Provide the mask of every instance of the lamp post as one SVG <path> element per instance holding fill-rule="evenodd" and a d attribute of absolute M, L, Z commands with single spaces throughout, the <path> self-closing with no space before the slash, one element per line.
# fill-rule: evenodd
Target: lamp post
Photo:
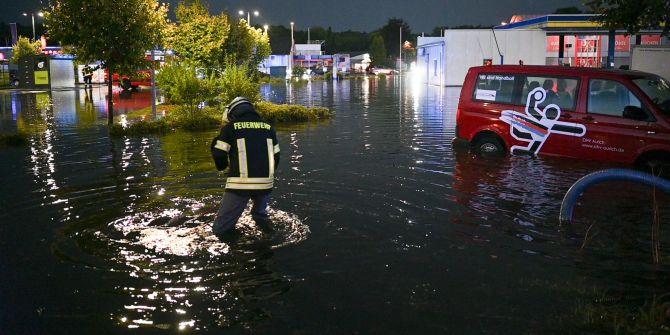
<path fill-rule="evenodd" d="M 291 42 L 290 57 L 289 62 L 290 66 L 289 67 L 291 72 L 291 76 L 292 76 L 293 62 L 294 44 L 294 37 L 293 33 L 294 29 L 294 22 L 290 22 L 291 30 Z"/>
<path fill-rule="evenodd" d="M 247 17 L 247 22 L 249 26 L 251 26 L 251 22 L 250 20 L 251 14 L 252 12 L 248 11 L 246 11 Z M 239 10 L 238 14 L 241 16 L 245 14 L 245 11 L 243 10 Z M 259 15 L 259 11 L 255 10 L 257 11 L 253 11 L 253 13 L 254 16 L 258 17 Z"/>
<path fill-rule="evenodd" d="M 32 23 L 33 41 L 37 40 L 36 39 L 35 24 L 35 13 L 30 13 L 32 19 Z M 42 12 L 38 12 L 37 15 L 41 17 L 43 17 L 44 14 Z M 28 16 L 28 13 L 25 13 L 24 11 L 23 16 Z"/>

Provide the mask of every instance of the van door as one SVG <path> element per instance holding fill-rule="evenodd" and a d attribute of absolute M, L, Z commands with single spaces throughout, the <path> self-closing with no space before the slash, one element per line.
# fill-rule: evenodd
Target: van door
<path fill-rule="evenodd" d="M 632 163 L 640 151 L 646 144 L 649 131 L 652 131 L 650 123 L 652 116 L 644 108 L 641 102 L 629 88 L 623 83 L 615 80 L 605 79 L 590 79 L 588 84 L 587 107 L 586 114 L 572 121 L 583 124 L 587 130 L 582 138 L 575 138 L 574 147 L 580 158 Z M 630 113 L 635 109 L 640 113 Z"/>
<path fill-rule="evenodd" d="M 509 123 L 512 136 L 517 140 L 512 148 L 512 153 L 529 153 L 535 155 L 540 154 L 566 156 L 572 155 L 572 150 L 565 145 L 565 141 L 573 140 L 572 137 L 583 135 L 583 129 L 570 121 L 573 117 L 576 106 L 576 95 L 579 91 L 579 82 L 578 78 L 544 75 L 528 75 L 522 77 L 519 101 L 514 102 L 524 105 L 524 110 L 520 112 L 503 112 L 502 120 Z"/>

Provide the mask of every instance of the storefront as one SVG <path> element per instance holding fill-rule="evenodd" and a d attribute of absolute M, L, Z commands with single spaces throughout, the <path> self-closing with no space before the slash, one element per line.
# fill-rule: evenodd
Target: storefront
<path fill-rule="evenodd" d="M 509 23 L 495 27 L 496 30 L 536 29 L 545 31 L 547 40 L 546 59 L 546 65 L 566 65 L 584 67 L 606 67 L 610 56 L 610 67 L 630 67 L 632 47 L 637 45 L 652 46 L 670 45 L 668 39 L 660 36 L 660 30 L 643 31 L 637 35 L 627 35 L 625 30 L 608 31 L 602 24 L 593 20 L 594 15 L 583 15 L 550 15 L 530 17 L 526 16 L 513 16 Z M 610 44 L 610 39 L 614 41 L 613 45 Z"/>

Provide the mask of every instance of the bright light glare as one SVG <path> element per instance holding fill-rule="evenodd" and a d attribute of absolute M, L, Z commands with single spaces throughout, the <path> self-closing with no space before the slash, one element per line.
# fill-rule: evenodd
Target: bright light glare
<path fill-rule="evenodd" d="M 243 10 L 239 10 L 238 13 L 239 15 L 243 15 L 244 13 L 244 11 Z"/>
<path fill-rule="evenodd" d="M 259 11 L 255 11 L 253 12 L 254 16 L 259 16 Z"/>
<path fill-rule="evenodd" d="M 414 103 L 413 107 L 416 112 L 419 106 L 419 99 L 421 95 L 422 85 L 422 72 L 415 62 L 412 62 L 410 66 L 410 73 L 412 92 Z"/>

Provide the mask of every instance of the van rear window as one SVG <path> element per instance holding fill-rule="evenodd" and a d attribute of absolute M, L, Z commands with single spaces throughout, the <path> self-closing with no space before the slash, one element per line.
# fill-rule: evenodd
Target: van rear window
<path fill-rule="evenodd" d="M 516 76 L 507 74 L 479 74 L 476 87 L 473 93 L 473 98 L 474 100 L 504 103 L 512 103 L 514 87 Z"/>

